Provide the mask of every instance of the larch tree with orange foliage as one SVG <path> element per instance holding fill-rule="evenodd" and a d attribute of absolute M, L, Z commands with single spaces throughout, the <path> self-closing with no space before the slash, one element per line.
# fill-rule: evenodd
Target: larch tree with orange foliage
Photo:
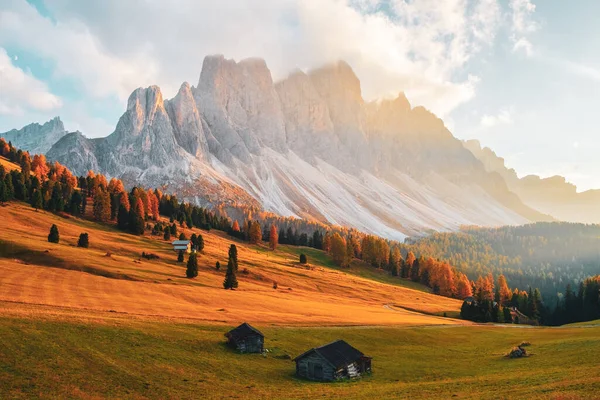
<path fill-rule="evenodd" d="M 332 244 L 332 240 L 331 236 L 328 231 L 324 236 L 323 241 L 323 249 L 326 253 L 330 253 L 331 252 Z"/>
<path fill-rule="evenodd" d="M 239 224 L 237 220 L 236 219 L 233 223 L 232 227 L 232 231 L 235 232 L 240 232 L 240 228 Z"/>
<path fill-rule="evenodd" d="M 512 297 L 512 293 L 510 289 L 507 284 L 507 283 L 506 279 L 503 274 L 499 275 L 497 280 L 498 288 L 497 288 L 499 295 L 499 302 L 503 305 L 507 305 L 510 301 Z"/>
<path fill-rule="evenodd" d="M 253 221 L 249 223 L 249 242 L 252 244 L 258 244 L 261 242 L 262 238 L 262 232 L 260 224 L 258 221 Z"/>
<path fill-rule="evenodd" d="M 345 261 L 347 260 L 346 249 L 346 243 L 345 239 L 336 232 L 332 235 L 331 240 L 331 253 L 334 263 L 339 266 L 343 266 Z"/>
<path fill-rule="evenodd" d="M 278 233 L 277 229 L 273 223 L 270 228 L 269 241 L 270 247 L 272 251 L 276 250 L 278 242 Z"/>
<path fill-rule="evenodd" d="M 98 190 L 95 195 L 93 201 L 93 213 L 95 221 L 104 222 L 109 222 L 111 215 L 111 206 L 110 195 L 107 191 Z"/>
<path fill-rule="evenodd" d="M 463 300 L 473 295 L 472 291 L 472 287 L 471 283 L 465 274 L 459 272 L 455 274 L 456 286 L 456 298 Z"/>

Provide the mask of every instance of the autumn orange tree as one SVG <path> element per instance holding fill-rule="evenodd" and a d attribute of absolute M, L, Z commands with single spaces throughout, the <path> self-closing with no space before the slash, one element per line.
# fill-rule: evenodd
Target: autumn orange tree
<path fill-rule="evenodd" d="M 270 229 L 269 240 L 270 247 L 273 252 L 276 248 L 278 243 L 278 233 L 277 229 L 275 225 L 271 225 Z"/>

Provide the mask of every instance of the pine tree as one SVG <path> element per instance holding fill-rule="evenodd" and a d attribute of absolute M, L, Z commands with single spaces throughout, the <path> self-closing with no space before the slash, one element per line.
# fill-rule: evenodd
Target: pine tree
<path fill-rule="evenodd" d="M 512 316 L 509 307 L 504 307 L 503 309 L 503 313 L 504 323 L 508 323 L 509 324 L 513 322 L 512 320 Z"/>
<path fill-rule="evenodd" d="M 82 195 L 80 190 L 75 190 L 72 195 L 70 200 L 69 209 L 70 213 L 77 216 L 82 214 Z"/>
<path fill-rule="evenodd" d="M 163 237 L 165 241 L 169 241 L 171 239 L 171 235 L 170 228 L 169 230 L 168 228 L 164 230 L 164 234 Z"/>
<path fill-rule="evenodd" d="M 55 243 L 59 243 L 59 232 L 58 227 L 54 224 L 53 224 L 50 229 L 50 232 L 48 236 L 48 242 Z"/>
<path fill-rule="evenodd" d="M 41 194 L 41 190 L 37 189 L 39 190 L 35 190 L 31 198 L 31 204 L 36 210 L 39 209 L 43 209 L 43 199 Z M 3 183 L 1 182 L 0 182 L 1 185 Z M 0 196 L 1 198 L 1 193 Z"/>
<path fill-rule="evenodd" d="M 301 254 L 300 254 L 299 258 L 299 262 L 302 264 L 306 264 L 307 262 L 307 256 L 303 253 Z"/>
<path fill-rule="evenodd" d="M 178 261 L 178 263 L 182 263 L 184 260 L 184 253 L 181 249 L 178 253 L 177 263 Z"/>
<path fill-rule="evenodd" d="M 142 200 L 139 197 L 129 212 L 129 217 L 128 228 L 131 233 L 138 235 L 143 235 L 145 230 L 144 207 Z"/>
<path fill-rule="evenodd" d="M 179 240 L 185 240 L 187 239 L 185 234 L 183 231 L 179 236 Z"/>
<path fill-rule="evenodd" d="M 197 237 L 196 242 L 196 248 L 198 252 L 202 252 L 203 251 L 205 246 L 203 237 L 200 233 Z"/>
<path fill-rule="evenodd" d="M 186 276 L 189 278 L 193 278 L 197 277 L 198 273 L 197 253 L 191 253 L 188 260 L 187 265 Z"/>
<path fill-rule="evenodd" d="M 229 259 L 233 260 L 234 270 L 236 273 L 238 269 L 238 259 L 237 248 L 233 243 L 230 247 L 229 252 Z"/>
<path fill-rule="evenodd" d="M 125 205 L 121 203 L 119 206 L 119 209 L 117 215 L 117 225 L 120 230 L 124 231 L 128 230 L 129 218 L 129 211 L 126 209 Z"/>
<path fill-rule="evenodd" d="M 77 247 L 88 248 L 89 246 L 89 237 L 88 233 L 81 233 L 78 240 Z"/>
<path fill-rule="evenodd" d="M 230 256 L 224 281 L 223 283 L 224 289 L 230 289 L 232 290 L 238 288 L 238 283 L 237 279 L 236 274 L 237 267 L 233 257 L 230 254 Z"/>
<path fill-rule="evenodd" d="M 6 187 L 4 180 L 0 180 L 0 204 L 4 203 L 8 201 L 8 195 Z"/>

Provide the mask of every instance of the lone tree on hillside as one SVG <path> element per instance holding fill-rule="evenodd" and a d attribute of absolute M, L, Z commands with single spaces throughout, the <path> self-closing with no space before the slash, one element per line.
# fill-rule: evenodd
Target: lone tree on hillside
<path fill-rule="evenodd" d="M 178 261 L 178 263 L 182 263 L 184 260 L 184 254 L 182 250 L 181 249 L 178 253 L 177 263 Z"/>
<path fill-rule="evenodd" d="M 237 248 L 235 244 L 233 244 L 230 246 L 229 253 L 229 259 L 233 261 L 234 269 L 235 272 L 237 272 L 238 268 L 238 261 L 237 252 Z"/>
<path fill-rule="evenodd" d="M 238 283 L 236 275 L 237 266 L 232 256 L 230 255 L 228 263 L 227 270 L 223 284 L 224 288 L 232 290 L 238 288 Z"/>
<path fill-rule="evenodd" d="M 58 227 L 54 224 L 53 224 L 50 229 L 50 231 L 48 237 L 48 242 L 55 243 L 59 243 L 59 232 Z"/>
<path fill-rule="evenodd" d="M 189 278 L 193 278 L 197 277 L 198 273 L 198 268 L 197 257 L 196 253 L 191 253 L 188 260 L 187 265 L 186 276 Z"/>
<path fill-rule="evenodd" d="M 77 247 L 88 248 L 89 246 L 89 237 L 88 233 L 81 233 L 78 240 Z"/>
<path fill-rule="evenodd" d="M 199 234 L 196 239 L 196 249 L 198 252 L 202 252 L 204 248 L 204 240 L 202 235 L 200 234 Z"/>
<path fill-rule="evenodd" d="M 167 228 L 166 230 L 165 228 L 164 234 L 163 236 L 164 240 L 169 241 L 171 238 L 171 233 L 169 228 Z"/>
<path fill-rule="evenodd" d="M 270 247 L 273 252 L 276 248 L 278 243 L 278 236 L 277 227 L 276 229 L 275 225 L 271 225 L 269 239 Z"/>
<path fill-rule="evenodd" d="M 300 263 L 302 264 L 306 264 L 307 262 L 307 257 L 304 253 L 300 254 L 299 259 Z"/>
<path fill-rule="evenodd" d="M 217 261 L 215 267 L 217 271 L 219 271 L 221 266 L 219 261 Z"/>

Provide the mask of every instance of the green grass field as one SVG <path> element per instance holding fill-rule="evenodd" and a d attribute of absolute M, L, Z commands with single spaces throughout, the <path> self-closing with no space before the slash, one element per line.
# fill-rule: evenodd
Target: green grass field
<path fill-rule="evenodd" d="M 416 283 L 410 280 L 391 276 L 387 271 L 376 269 L 357 259 L 354 260 L 349 268 L 343 268 L 338 266 L 333 262 L 332 258 L 322 251 L 309 247 L 287 246 L 279 246 L 280 251 L 287 253 L 296 258 L 299 259 L 300 254 L 304 253 L 308 258 L 308 264 L 316 263 L 321 266 L 340 271 L 352 275 L 379 282 L 408 288 L 428 293 L 432 293 L 431 289 L 419 283 Z"/>
<path fill-rule="evenodd" d="M 483 398 L 549 398 L 560 399 L 599 398 L 600 370 L 597 356 L 600 352 L 600 328 L 543 328 L 461 327 L 412 328 L 392 327 L 315 328 L 258 326 L 266 336 L 266 347 L 273 351 L 266 355 L 240 355 L 225 347 L 223 335 L 228 326 L 206 326 L 160 321 L 135 320 L 117 315 L 108 317 L 99 315 L 95 321 L 50 317 L 7 315 L 0 321 L 0 399 L 61 398 L 121 398 L 144 399 L 227 398 L 304 399 L 309 398 L 337 399 L 438 398 L 476 399 Z M 344 339 L 373 358 L 373 375 L 352 382 L 316 383 L 299 380 L 294 377 L 294 363 L 282 356 L 294 357 L 307 349 L 339 338 Z M 502 356 L 512 347 L 526 340 L 532 343 L 530 350 L 534 354 L 530 358 L 510 360 Z"/>

